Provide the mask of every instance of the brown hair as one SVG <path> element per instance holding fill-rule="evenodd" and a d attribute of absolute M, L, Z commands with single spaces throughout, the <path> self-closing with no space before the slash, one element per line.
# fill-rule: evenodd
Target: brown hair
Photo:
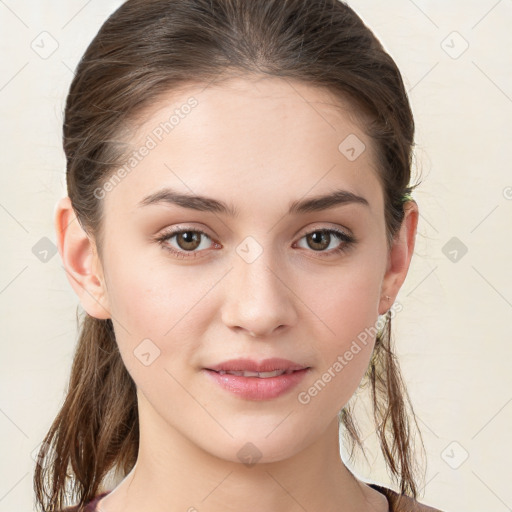
<path fill-rule="evenodd" d="M 389 248 L 404 218 L 404 200 L 417 185 L 410 186 L 414 121 L 399 69 L 378 40 L 351 8 L 337 0 L 128 0 L 107 19 L 80 60 L 66 100 L 63 139 L 67 163 L 67 190 L 80 226 L 95 240 L 100 258 L 102 243 L 102 202 L 95 194 L 127 156 L 118 137 L 135 125 L 135 120 L 163 94 L 196 83 L 218 82 L 239 75 L 263 75 L 287 78 L 326 88 L 348 102 L 365 121 L 361 128 L 375 141 L 378 175 L 384 192 L 386 233 Z M 42 445 L 34 476 L 37 504 L 46 512 L 56 511 L 66 506 L 66 496 L 77 497 L 79 507 L 104 490 L 104 479 L 112 469 L 125 476 L 136 463 L 139 439 L 136 388 L 120 357 L 111 320 L 103 320 L 84 315 L 65 400 Z M 400 492 L 416 498 L 415 463 L 410 426 L 412 418 L 421 437 L 391 344 L 391 318 L 388 311 L 385 327 L 376 337 L 376 344 L 364 381 L 370 384 L 375 423 L 383 455 L 394 479 L 400 483 Z M 353 445 L 364 449 L 349 403 L 338 415 Z"/>

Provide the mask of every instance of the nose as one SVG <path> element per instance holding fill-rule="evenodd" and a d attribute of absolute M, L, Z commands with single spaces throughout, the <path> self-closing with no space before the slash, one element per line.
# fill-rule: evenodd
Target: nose
<path fill-rule="evenodd" d="M 238 257 L 234 258 L 234 269 L 229 273 L 225 287 L 225 297 L 222 308 L 222 319 L 224 324 L 233 330 L 243 332 L 254 337 L 268 337 L 278 330 L 283 330 L 295 324 L 297 317 L 295 298 L 290 280 L 280 266 L 264 251 L 256 260 L 249 263 Z"/>

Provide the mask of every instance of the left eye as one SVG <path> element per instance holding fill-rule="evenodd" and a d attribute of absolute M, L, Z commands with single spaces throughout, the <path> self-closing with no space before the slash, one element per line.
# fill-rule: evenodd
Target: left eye
<path fill-rule="evenodd" d="M 204 231 L 196 229 L 180 229 L 178 230 L 165 233 L 160 236 L 156 240 L 163 248 L 169 251 L 177 257 L 182 258 L 195 257 L 199 255 L 198 249 L 207 249 L 208 246 L 202 247 L 202 237 L 211 241 L 220 249 L 221 245 L 213 241 Z M 355 241 L 354 237 L 336 229 L 317 229 L 304 235 L 300 240 L 305 239 L 310 248 L 315 252 L 327 256 L 334 254 L 340 253 L 348 249 Z M 338 246 L 325 251 L 331 244 L 333 238 L 338 241 Z M 170 244 L 169 241 L 176 239 L 177 248 Z"/>
<path fill-rule="evenodd" d="M 305 235 L 304 237 L 309 245 L 314 247 L 314 252 L 318 252 L 330 254 L 331 253 L 336 253 L 345 250 L 354 240 L 353 238 L 344 232 L 333 229 L 318 229 Z M 338 242 L 337 246 L 328 251 L 324 250 L 330 246 L 333 239 Z M 339 241 L 343 242 L 340 247 Z"/>

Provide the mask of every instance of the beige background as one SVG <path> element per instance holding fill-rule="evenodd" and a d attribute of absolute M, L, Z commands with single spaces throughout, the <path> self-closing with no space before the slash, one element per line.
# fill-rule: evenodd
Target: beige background
<path fill-rule="evenodd" d="M 423 433 L 428 455 L 426 481 L 422 501 L 447 511 L 494 512 L 512 510 L 511 469 L 512 379 L 511 375 L 512 261 L 512 138 L 512 0 L 449 1 L 393 0 L 386 2 L 357 0 L 349 2 L 381 40 L 403 72 L 417 122 L 417 167 L 422 170 L 423 184 L 415 194 L 421 214 L 417 244 L 411 270 L 398 298 L 405 308 L 394 320 L 395 338 L 403 370 Z M 0 21 L 2 64 L 0 69 L 1 155 L 0 217 L 2 249 L 0 280 L 0 304 L 2 335 L 0 406 L 1 463 L 0 472 L 0 512 L 33 510 L 32 476 L 35 463 L 32 457 L 62 403 L 76 338 L 76 312 L 78 300 L 67 281 L 58 253 L 42 262 L 36 255 L 42 244 L 56 241 L 53 225 L 54 204 L 65 193 L 65 160 L 61 145 L 61 124 L 65 98 L 77 61 L 105 19 L 122 3 L 114 0 L 93 1 L 0 0 Z M 355 470 L 364 479 L 390 485 L 382 459 L 377 453 L 376 436 L 367 430 L 370 466 L 361 462 Z"/>

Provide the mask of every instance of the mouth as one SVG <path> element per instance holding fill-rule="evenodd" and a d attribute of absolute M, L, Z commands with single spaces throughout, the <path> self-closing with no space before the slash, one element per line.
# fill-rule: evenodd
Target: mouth
<path fill-rule="evenodd" d="M 241 358 L 224 361 L 218 364 L 207 367 L 206 370 L 213 371 L 222 375 L 226 374 L 244 377 L 263 378 L 270 378 L 279 376 L 285 374 L 290 374 L 296 371 L 304 370 L 311 367 L 283 358 L 272 358 L 258 361 L 246 358 Z"/>
<path fill-rule="evenodd" d="M 277 370 L 265 372 L 241 371 L 220 370 L 218 371 L 206 368 L 206 370 L 214 372 L 220 375 L 232 375 L 241 377 L 254 378 L 259 378 L 264 379 L 269 378 L 278 377 L 282 375 L 288 375 L 294 373 L 298 371 L 305 370 L 309 369 L 311 367 L 304 367 L 295 370 L 291 369 L 281 370 Z"/>
<path fill-rule="evenodd" d="M 275 399 L 292 391 L 306 376 L 311 371 L 311 367 L 304 367 L 296 368 L 277 369 L 269 371 L 232 370 L 204 368 L 202 372 L 213 382 L 232 395 L 239 399 L 264 401 Z"/>

